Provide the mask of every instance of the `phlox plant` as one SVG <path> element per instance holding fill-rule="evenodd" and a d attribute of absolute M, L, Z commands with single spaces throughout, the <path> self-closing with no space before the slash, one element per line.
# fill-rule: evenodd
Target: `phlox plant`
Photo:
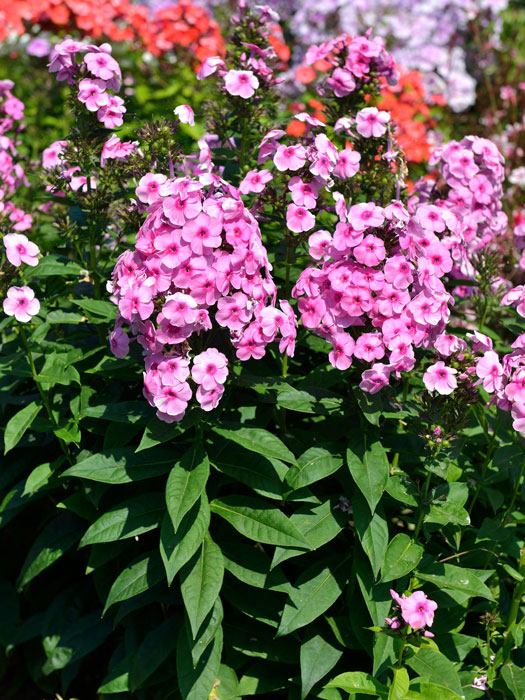
<path fill-rule="evenodd" d="M 408 188 L 406 159 L 390 114 L 380 103 L 384 83 L 394 87 L 401 74 L 383 40 L 374 33 L 342 34 L 307 48 L 307 63 L 324 62 L 314 84 L 322 116 L 293 110 L 293 127 L 282 58 L 275 51 L 275 9 L 238 3 L 224 53 L 206 57 L 199 69 L 195 99 L 174 102 L 158 116 L 136 114 L 117 48 L 104 41 L 66 37 L 55 43 L 47 68 L 63 91 L 64 133 L 50 128 L 37 162 L 29 158 L 31 126 L 14 82 L 0 82 L 0 298 L 0 371 L 4 455 L 1 473 L 0 532 L 2 536 L 0 696 L 15 697 L 20 688 L 29 696 L 148 700 L 264 697 L 333 700 L 369 696 L 413 700 L 522 697 L 525 680 L 523 642 L 525 571 L 523 504 L 525 465 L 524 287 L 516 274 L 507 276 L 500 252 L 509 227 L 504 205 L 504 160 L 496 145 L 483 136 L 461 134 L 432 149 L 426 176 Z"/>

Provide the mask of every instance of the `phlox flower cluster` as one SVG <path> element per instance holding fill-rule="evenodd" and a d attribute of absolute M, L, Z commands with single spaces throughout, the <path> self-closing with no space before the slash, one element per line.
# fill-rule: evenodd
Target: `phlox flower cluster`
<path fill-rule="evenodd" d="M 496 238 L 505 233 L 508 221 L 502 207 L 504 171 L 503 157 L 494 143 L 487 139 L 474 136 L 468 136 L 460 141 L 452 141 L 435 149 L 430 157 L 429 165 L 438 169 L 439 178 L 427 178 L 416 185 L 414 195 L 408 202 L 409 211 L 415 215 L 418 223 L 435 237 L 439 237 L 451 256 L 453 264 L 452 276 L 463 278 L 475 278 L 475 256 L 479 251 L 493 243 Z"/>
<path fill-rule="evenodd" d="M 67 39 L 54 47 L 50 55 L 49 72 L 57 74 L 57 81 L 67 81 L 69 85 L 78 85 L 78 100 L 83 103 L 88 111 L 95 113 L 97 118 L 106 128 L 114 129 L 123 125 L 123 115 L 126 111 L 123 98 L 108 91 L 119 92 L 122 79 L 121 70 L 118 63 L 111 55 L 111 47 L 108 43 L 100 46 L 87 45 L 83 42 Z M 83 54 L 79 64 L 76 59 L 77 54 Z"/>
<path fill-rule="evenodd" d="M 268 343 L 279 339 L 279 350 L 293 356 L 296 332 L 296 318 L 290 306 L 285 300 L 276 307 L 276 289 L 257 221 L 243 203 L 238 191 L 215 175 L 206 172 L 200 178 L 178 177 L 168 179 L 164 174 L 150 173 L 141 178 L 136 190 L 137 198 L 147 209 L 147 216 L 137 236 L 135 248 L 120 255 L 108 287 L 119 310 L 118 319 L 110 340 L 113 353 L 119 357 L 127 355 L 130 339 L 123 326 L 127 324 L 131 335 L 141 345 L 145 359 L 144 394 L 161 419 L 168 422 L 181 420 L 193 393 L 204 411 L 216 407 L 223 393 L 228 371 L 227 353 L 243 360 L 263 358 Z"/>
<path fill-rule="evenodd" d="M 14 82 L 4 79 L 0 84 L 0 224 L 9 231 L 3 235 L 2 240 L 6 258 L 1 267 L 2 292 L 5 292 L 4 283 L 9 284 L 16 274 L 16 269 L 23 264 L 35 267 L 38 263 L 39 248 L 21 231 L 26 231 L 33 225 L 31 216 L 15 206 L 11 199 L 5 200 L 6 195 L 12 197 L 16 192 L 17 188 L 27 183 L 23 169 L 17 161 L 17 134 L 22 128 L 22 122 L 24 115 L 24 103 L 13 95 Z M 3 310 L 9 316 L 14 316 L 20 322 L 27 322 L 39 311 L 40 305 L 32 290 L 26 286 L 12 286 L 7 289 L 6 297 L 3 301 Z"/>
<path fill-rule="evenodd" d="M 32 217 L 14 204 L 11 198 L 18 188 L 28 184 L 23 168 L 18 159 L 18 134 L 23 130 L 24 103 L 16 97 L 13 91 L 14 83 L 10 80 L 0 80 L 0 222 L 5 219 L 9 227 L 16 231 L 24 231 L 31 227 Z"/>
<path fill-rule="evenodd" d="M 274 47 L 270 41 L 269 20 L 275 19 L 275 13 L 271 12 L 267 6 L 257 6 L 258 16 L 244 15 L 242 7 L 240 15 L 233 18 L 237 24 L 248 23 L 252 34 L 258 33 L 257 44 L 241 42 L 245 50 L 238 56 L 227 55 L 228 64 L 219 56 L 214 56 L 205 60 L 196 76 L 200 81 L 214 74 L 220 79 L 223 90 L 231 96 L 246 99 L 254 98 L 259 99 L 263 88 L 270 88 L 282 80 L 274 75 L 274 66 L 277 60 L 277 55 Z"/>
<path fill-rule="evenodd" d="M 490 402 L 502 410 L 511 412 L 514 430 L 525 435 L 525 334 L 520 335 L 513 343 L 511 352 L 500 356 L 494 349 L 492 341 L 489 337 L 478 331 L 467 333 L 467 341 L 452 334 L 444 333 L 435 340 L 434 347 L 438 354 L 439 359 L 428 367 L 423 376 L 423 381 L 428 391 L 451 396 L 456 390 L 463 389 L 478 391 L 482 388 L 486 392 L 491 395 Z M 525 317 L 524 294 L 522 286 L 511 290 L 503 297 L 502 305 L 516 304 L 518 313 Z"/>
<path fill-rule="evenodd" d="M 396 630 L 401 628 L 404 624 L 415 630 L 421 631 L 424 637 L 434 637 L 432 633 L 425 629 L 425 627 L 431 627 L 434 619 L 434 614 L 438 606 L 436 602 L 428 598 L 424 591 L 418 590 L 408 596 L 403 593 L 400 597 L 395 590 L 390 590 L 390 593 L 395 602 L 394 610 L 395 616 L 385 619 L 386 624 L 392 629 Z"/>
<path fill-rule="evenodd" d="M 389 84 L 394 85 L 397 81 L 399 76 L 392 55 L 386 51 L 382 38 L 377 37 L 371 38 L 371 29 L 363 36 L 342 34 L 319 45 L 311 45 L 306 52 L 305 61 L 307 65 L 323 62 L 325 68 L 330 64 L 329 75 L 324 84 L 324 90 L 338 98 L 343 98 L 355 91 L 360 86 L 367 83 L 371 78 L 384 77 Z"/>

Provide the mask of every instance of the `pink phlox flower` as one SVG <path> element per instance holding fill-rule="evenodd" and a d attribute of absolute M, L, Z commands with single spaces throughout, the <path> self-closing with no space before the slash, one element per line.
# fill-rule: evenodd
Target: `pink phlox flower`
<path fill-rule="evenodd" d="M 351 93 L 356 88 L 356 84 L 353 74 L 346 70 L 341 68 L 336 68 L 333 72 L 331 76 L 327 79 L 326 84 L 333 92 L 335 96 L 341 98 Z"/>
<path fill-rule="evenodd" d="M 369 107 L 361 110 L 356 114 L 356 128 L 358 133 L 365 138 L 375 137 L 376 138 L 383 136 L 387 130 L 386 124 L 390 121 L 390 115 L 388 112 L 379 110 L 375 107 Z"/>
<path fill-rule="evenodd" d="M 333 174 L 338 177 L 343 179 L 352 177 L 359 172 L 361 156 L 357 151 L 348 148 L 339 152 L 336 166 L 333 170 Z"/>
<path fill-rule="evenodd" d="M 359 245 L 354 248 L 353 252 L 357 261 L 369 267 L 373 267 L 379 264 L 386 256 L 385 246 L 381 239 L 371 234 L 368 234 Z"/>
<path fill-rule="evenodd" d="M 33 267 L 38 264 L 38 256 L 40 252 L 38 246 L 27 238 L 24 234 L 12 233 L 4 236 L 3 241 L 6 251 L 6 255 L 9 262 L 13 265 L 17 267 L 24 263 Z"/>
<path fill-rule="evenodd" d="M 445 357 L 461 352 L 464 352 L 467 348 L 466 342 L 462 339 L 450 334 L 442 333 L 435 339 L 434 344 L 435 349 L 439 352 L 439 354 Z"/>
<path fill-rule="evenodd" d="M 304 298 L 304 297 L 298 300 L 298 308 L 301 314 L 301 321 L 306 328 L 314 329 L 318 327 L 326 311 L 326 305 L 321 297 L 315 297 Z"/>
<path fill-rule="evenodd" d="M 483 380 L 483 386 L 485 390 L 491 393 L 500 389 L 502 385 L 503 368 L 499 360 L 497 353 L 493 351 L 487 351 L 482 357 L 478 359 L 476 366 L 476 375 Z"/>
<path fill-rule="evenodd" d="M 126 320 L 131 321 L 138 315 L 143 321 L 150 317 L 154 309 L 154 304 L 152 300 L 153 292 L 153 280 L 147 284 L 135 284 L 126 289 L 118 304 L 120 313 Z"/>
<path fill-rule="evenodd" d="M 96 112 L 100 108 L 109 104 L 109 96 L 106 90 L 106 84 L 103 80 L 86 78 L 81 81 L 80 80 L 78 97 L 79 101 L 85 104 L 87 109 L 92 112 Z"/>
<path fill-rule="evenodd" d="M 320 184 L 316 179 L 309 182 L 305 182 L 299 176 L 293 176 L 288 183 L 288 189 L 290 190 L 292 199 L 295 204 L 310 209 L 314 208 L 316 205 Z"/>
<path fill-rule="evenodd" d="M 109 81 L 112 79 L 120 80 L 121 76 L 120 68 L 117 62 L 112 56 L 107 53 L 101 51 L 99 52 L 92 52 L 86 53 L 83 60 L 91 74 L 103 81 Z M 118 86 L 114 89 L 118 90 Z"/>
<path fill-rule="evenodd" d="M 215 319 L 219 325 L 229 328 L 232 331 L 241 331 L 250 320 L 252 316 L 252 312 L 248 305 L 248 297 L 242 292 L 236 292 L 230 297 L 224 297 L 220 298 L 217 304 L 217 310 L 215 314 Z"/>
<path fill-rule="evenodd" d="M 164 317 L 167 318 L 172 325 L 179 327 L 193 323 L 196 317 L 197 301 L 191 295 L 180 292 L 168 296 L 162 310 Z"/>
<path fill-rule="evenodd" d="M 352 362 L 352 356 L 354 352 L 355 342 L 350 334 L 342 332 L 343 333 L 336 333 L 332 340 L 333 347 L 329 355 L 329 361 L 336 369 L 345 370 L 351 366 Z"/>
<path fill-rule="evenodd" d="M 7 290 L 7 295 L 3 302 L 3 309 L 5 314 L 9 316 L 15 316 L 16 320 L 20 322 L 29 322 L 34 315 L 38 314 L 40 307 L 40 302 L 35 298 L 35 294 L 33 290 L 26 286 L 19 287 L 13 286 Z"/>
<path fill-rule="evenodd" d="M 192 393 L 190 386 L 187 382 L 177 382 L 175 379 L 171 385 L 162 385 L 158 394 L 153 397 L 154 406 L 162 413 L 172 416 L 176 416 L 178 421 L 184 414 L 189 400 L 191 399 Z"/>
<path fill-rule="evenodd" d="M 110 347 L 112 354 L 121 359 L 125 358 L 129 351 L 129 345 L 130 341 L 128 335 L 121 327 L 117 327 L 114 331 L 110 333 Z"/>
<path fill-rule="evenodd" d="M 225 355 L 220 352 L 215 348 L 210 348 L 194 357 L 192 369 L 192 378 L 196 383 L 201 385 L 205 391 L 209 391 L 213 390 L 217 384 L 223 384 L 228 376 L 227 359 Z"/>
<path fill-rule="evenodd" d="M 192 108 L 188 105 L 179 105 L 174 109 L 174 113 L 179 119 L 181 123 L 191 125 L 189 126 L 194 126 L 194 112 Z"/>
<path fill-rule="evenodd" d="M 413 281 L 413 267 L 407 259 L 403 255 L 399 254 L 387 259 L 384 269 L 385 280 L 398 289 L 407 289 Z"/>
<path fill-rule="evenodd" d="M 256 193 L 260 193 L 264 190 L 267 183 L 273 179 L 273 175 L 266 169 L 262 169 L 260 170 L 252 170 L 248 172 L 239 185 L 239 191 L 243 194 Z"/>
<path fill-rule="evenodd" d="M 362 231 L 369 227 L 377 227 L 382 225 L 385 219 L 382 208 L 376 205 L 372 201 L 351 206 L 348 212 L 348 220 L 356 230 Z"/>
<path fill-rule="evenodd" d="M 423 381 L 428 391 L 436 391 L 442 395 L 447 395 L 452 393 L 457 387 L 457 380 L 455 376 L 457 374 L 457 370 L 453 368 L 447 367 L 443 361 L 439 361 L 432 365 L 431 365 L 423 375 Z"/>
<path fill-rule="evenodd" d="M 353 354 L 358 358 L 368 362 L 381 359 L 385 353 L 382 337 L 380 333 L 364 333 L 360 335 L 355 344 L 355 348 Z"/>
<path fill-rule="evenodd" d="M 493 343 L 491 339 L 486 335 L 478 331 L 474 331 L 471 333 L 467 333 L 467 337 L 472 344 L 472 349 L 474 353 L 479 351 L 484 352 L 491 351 L 493 348 Z"/>
<path fill-rule="evenodd" d="M 203 385 L 198 385 L 195 396 L 203 411 L 210 411 L 216 408 L 224 392 L 224 386 L 221 384 L 216 384 L 212 389 L 208 391 L 204 389 Z"/>
<path fill-rule="evenodd" d="M 137 198 L 142 202 L 148 204 L 152 204 L 160 198 L 160 191 L 161 185 L 167 181 L 167 177 L 162 174 L 152 173 L 148 173 L 141 178 L 135 190 Z"/>
<path fill-rule="evenodd" d="M 309 230 L 315 226 L 315 217 L 310 211 L 303 207 L 300 207 L 294 204 L 289 204 L 287 210 L 287 227 L 294 232 L 304 232 Z"/>
<path fill-rule="evenodd" d="M 400 598 L 401 613 L 404 620 L 408 625 L 414 629 L 420 629 L 426 626 L 430 627 L 433 623 L 434 617 L 434 613 L 438 606 L 436 602 L 429 599 L 423 591 L 418 590 L 407 597 Z"/>
<path fill-rule="evenodd" d="M 281 145 L 279 145 L 275 154 L 273 160 L 278 170 L 282 172 L 289 170 L 293 171 L 302 168 L 306 160 L 306 151 L 304 147 L 300 145 L 292 146 Z"/>
<path fill-rule="evenodd" d="M 221 245 L 222 239 L 221 240 L 222 223 L 220 220 L 214 219 L 202 212 L 192 220 L 187 222 L 182 230 L 182 237 L 186 242 L 190 244 L 191 250 L 199 256 Z"/>
<path fill-rule="evenodd" d="M 289 320 L 284 312 L 272 306 L 269 306 L 262 309 L 258 317 L 261 325 L 261 332 L 263 337 L 269 342 L 274 340 L 278 333 L 280 333 L 284 336 L 288 335 L 290 331 L 289 324 Z"/>
<path fill-rule="evenodd" d="M 321 260 L 328 256 L 332 242 L 332 237 L 328 231 L 320 230 L 311 235 L 308 239 L 308 243 L 309 253 L 312 258 L 316 260 Z"/>
<path fill-rule="evenodd" d="M 202 205 L 201 200 L 197 193 L 185 194 L 178 193 L 164 198 L 163 197 L 162 204 L 164 213 L 171 223 L 175 225 L 182 226 L 189 220 L 193 219 L 199 214 L 202 209 Z"/>
<path fill-rule="evenodd" d="M 362 372 L 362 379 L 359 385 L 360 388 L 368 393 L 375 394 L 388 385 L 391 371 L 390 367 L 382 363 L 376 363 L 369 369 Z"/>
<path fill-rule="evenodd" d="M 42 152 L 42 162 L 44 169 L 50 169 L 60 165 L 63 161 L 61 155 L 64 149 L 68 144 L 68 142 L 64 140 L 59 140 L 54 142 Z"/>
<path fill-rule="evenodd" d="M 203 63 L 200 69 L 197 74 L 197 79 L 201 80 L 216 72 L 218 70 L 225 67 L 225 64 L 222 58 L 218 56 L 207 57 Z"/>
<path fill-rule="evenodd" d="M 443 232 L 446 228 L 442 213 L 439 207 L 432 205 L 422 205 L 418 207 L 416 215 L 416 221 L 426 230 L 434 232 Z"/>
<path fill-rule="evenodd" d="M 239 96 L 244 99 L 252 97 L 259 86 L 259 80 L 252 71 L 246 70 L 229 70 L 224 77 L 224 85 L 228 93 L 234 96 Z"/>

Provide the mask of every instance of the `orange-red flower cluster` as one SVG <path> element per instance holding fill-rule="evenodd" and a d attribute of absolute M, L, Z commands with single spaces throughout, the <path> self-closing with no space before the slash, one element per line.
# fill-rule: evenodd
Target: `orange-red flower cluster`
<path fill-rule="evenodd" d="M 419 163 L 428 159 L 431 151 L 431 145 L 428 140 L 428 131 L 437 125 L 431 115 L 428 102 L 438 103 L 442 96 L 431 96 L 429 101 L 421 74 L 416 70 L 402 73 L 398 83 L 394 86 L 390 86 L 384 83 L 378 108 L 390 112 L 392 120 L 396 127 L 396 140 L 404 151 L 409 162 Z"/>
<path fill-rule="evenodd" d="M 146 6 L 131 4 L 130 0 L 11 0 L 0 5 L 0 42 L 12 32 L 23 34 L 26 28 L 23 23 L 30 26 L 37 23 L 44 28 L 57 31 L 63 30 L 97 38 L 103 37 L 113 41 L 128 41 L 138 43 L 156 56 L 182 47 L 189 50 L 199 63 L 210 56 L 222 53 L 224 47 L 219 28 L 203 8 L 193 5 L 191 0 L 179 0 L 177 5 L 157 10 L 153 16 Z"/>

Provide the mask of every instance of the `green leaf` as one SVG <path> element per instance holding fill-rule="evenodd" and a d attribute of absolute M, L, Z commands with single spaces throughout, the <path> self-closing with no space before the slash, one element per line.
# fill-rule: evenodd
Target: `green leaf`
<path fill-rule="evenodd" d="M 415 542 L 411 537 L 404 533 L 399 533 L 389 543 L 384 556 L 381 581 L 388 582 L 401 577 L 409 573 L 417 566 L 421 559 L 424 551 L 423 547 Z"/>
<path fill-rule="evenodd" d="M 137 424 L 144 423 L 150 415 L 151 411 L 147 404 L 143 401 L 124 401 L 116 403 L 106 402 L 96 405 L 88 405 L 83 407 L 79 417 L 81 419 L 86 417 L 105 420 L 112 422 L 127 424 Z"/>
<path fill-rule="evenodd" d="M 413 681 L 408 692 L 405 697 L 405 700 L 464 700 L 464 694 L 459 695 L 445 686 L 427 682 Z"/>
<path fill-rule="evenodd" d="M 376 697 L 386 698 L 388 694 L 388 688 L 368 673 L 361 672 L 347 672 L 337 676 L 324 687 L 331 688 L 339 688 L 351 694 L 358 693 L 365 695 L 372 695 Z"/>
<path fill-rule="evenodd" d="M 415 656 L 408 659 L 407 663 L 419 676 L 432 682 L 446 687 L 459 695 L 462 695 L 462 688 L 460 680 L 454 665 L 441 653 L 429 648 L 420 648 Z"/>
<path fill-rule="evenodd" d="M 32 276 L 44 277 L 45 276 L 68 276 L 79 277 L 84 268 L 76 262 L 64 256 L 51 254 L 45 256 L 39 260 L 38 266 L 31 270 Z"/>
<path fill-rule="evenodd" d="M 368 506 L 361 494 L 356 493 L 353 500 L 354 510 L 354 520 L 361 545 L 370 562 L 374 576 L 377 578 L 378 573 L 383 561 L 388 542 L 388 526 L 382 509 L 379 509 L 372 515 Z"/>
<path fill-rule="evenodd" d="M 135 453 L 133 448 L 124 447 L 106 450 L 82 460 L 64 472 L 63 477 L 72 476 L 110 484 L 120 484 L 152 478 L 165 473 L 171 469 L 175 459 L 173 450 L 153 450 L 144 455 Z"/>
<path fill-rule="evenodd" d="M 493 601 L 494 599 L 490 590 L 483 582 L 481 575 L 487 578 L 494 572 L 490 570 L 480 571 L 447 564 L 435 563 L 417 571 L 418 579 L 431 582 L 440 588 L 460 591 L 472 597 L 477 596 Z"/>
<path fill-rule="evenodd" d="M 47 356 L 44 364 L 41 370 L 35 378 L 38 383 L 42 384 L 42 389 L 47 390 L 56 384 L 70 385 L 73 381 L 81 385 L 80 376 L 76 368 L 69 364 L 70 361 L 67 353 L 59 353 L 53 352 Z"/>
<path fill-rule="evenodd" d="M 5 428 L 4 437 L 4 455 L 16 446 L 40 411 L 43 406 L 35 402 L 31 402 L 10 418 Z"/>
<path fill-rule="evenodd" d="M 318 481 L 335 472 L 342 466 L 343 462 L 342 458 L 336 456 L 332 456 L 328 450 L 318 447 L 312 447 L 299 457 L 296 465 L 290 467 L 286 476 L 286 482 L 292 492 L 293 491 Z"/>
<path fill-rule="evenodd" d="M 124 569 L 119 575 L 112 585 L 108 595 L 104 609 L 103 614 L 114 604 L 128 599 L 138 595 L 148 590 L 161 581 L 164 577 L 164 573 L 161 560 L 156 552 L 149 552 Z"/>
<path fill-rule="evenodd" d="M 357 486 L 368 502 L 371 512 L 374 513 L 376 507 L 388 482 L 390 466 L 385 451 L 379 440 L 372 441 L 370 435 L 366 433 L 351 433 L 349 440 L 349 444 L 347 452 L 347 461 L 352 476 Z"/>
<path fill-rule="evenodd" d="M 341 594 L 349 574 L 348 558 L 343 558 L 339 556 L 328 559 L 324 558 L 318 561 L 301 573 L 291 591 L 284 607 L 278 631 L 276 636 L 283 636 L 310 623 L 325 612 L 337 599 Z"/>
<path fill-rule="evenodd" d="M 298 507 L 295 513 L 291 515 L 290 520 L 295 527 L 300 531 L 302 535 L 310 544 L 312 550 L 317 549 L 335 538 L 341 531 L 348 520 L 348 516 L 338 507 L 338 498 L 332 498 L 316 506 L 309 504 L 303 504 Z M 310 550 L 303 547 L 290 547 L 284 548 L 276 547 L 272 562 L 272 568 L 283 561 L 302 554 Z"/>
<path fill-rule="evenodd" d="M 413 507 L 417 507 L 419 504 L 419 496 L 417 488 L 408 475 L 404 474 L 396 474 L 390 477 L 385 489 L 391 497 L 400 502 Z"/>
<path fill-rule="evenodd" d="M 239 532 L 250 539 L 263 543 L 284 546 L 298 546 L 309 549 L 310 545 L 300 532 L 286 516 L 272 505 L 262 500 L 251 497 L 233 495 L 213 500 L 210 506 L 211 510 L 226 520 Z"/>
<path fill-rule="evenodd" d="M 89 317 L 97 323 L 114 321 L 117 315 L 117 305 L 107 301 L 85 298 L 78 300 L 73 300 L 73 303 L 83 309 Z"/>
<path fill-rule="evenodd" d="M 195 444 L 186 451 L 170 472 L 166 485 L 166 504 L 175 532 L 181 522 L 183 517 L 200 497 L 206 485 L 210 470 L 208 458 L 201 444 Z"/>
<path fill-rule="evenodd" d="M 327 632 L 323 630 L 323 634 L 310 634 L 305 642 L 301 645 L 300 654 L 301 684 L 301 700 L 305 700 L 308 695 L 315 684 L 328 674 L 341 658 L 343 651 L 340 647 L 332 642 Z"/>
<path fill-rule="evenodd" d="M 470 518 L 467 511 L 458 504 L 449 502 L 443 502 L 441 503 L 435 503 L 430 505 L 429 512 L 425 515 L 424 522 L 427 523 L 434 523 L 442 525 L 446 525 L 451 523 L 466 526 L 470 524 Z"/>
<path fill-rule="evenodd" d="M 195 667 L 202 654 L 214 638 L 221 626 L 224 614 L 222 603 L 219 596 L 215 601 L 213 608 L 208 615 L 202 624 L 197 636 L 194 640 L 191 634 L 191 630 L 186 622 L 186 628 L 192 655 L 193 666 Z"/>
<path fill-rule="evenodd" d="M 402 667 L 394 670 L 394 674 L 393 681 L 388 694 L 388 700 L 404 700 L 409 689 L 409 675 L 405 668 Z"/>
<path fill-rule="evenodd" d="M 511 662 L 503 666 L 501 673 L 502 677 L 509 689 L 514 695 L 515 700 L 525 700 L 525 671 Z"/>
<path fill-rule="evenodd" d="M 235 540 L 230 542 L 222 542 L 221 546 L 225 569 L 239 580 L 248 585 L 258 588 L 279 591 L 288 593 L 291 587 L 289 582 L 279 568 L 271 568 L 271 558 L 256 546 Z"/>
<path fill-rule="evenodd" d="M 260 454 L 268 458 L 274 458 L 292 464 L 296 464 L 296 460 L 293 454 L 279 438 L 266 430 L 258 428 L 245 428 L 243 427 L 231 430 L 214 427 L 213 430 L 219 435 L 238 444 L 243 447 L 253 452 Z"/>
<path fill-rule="evenodd" d="M 64 513 L 53 519 L 36 538 L 27 555 L 17 581 L 18 590 L 24 588 L 30 581 L 56 561 L 77 542 L 81 535 L 83 527 L 78 518 L 68 513 Z"/>
<path fill-rule="evenodd" d="M 130 499 L 107 511 L 90 526 L 80 541 L 79 547 L 97 543 L 108 542 L 137 536 L 158 527 L 164 511 L 164 499 L 161 493 L 145 493 Z"/>
<path fill-rule="evenodd" d="M 360 389 L 356 388 L 354 392 L 357 402 L 367 421 L 374 426 L 379 426 L 379 421 L 383 405 L 382 399 L 379 393 L 371 394 Z"/>
<path fill-rule="evenodd" d="M 206 535 L 193 558 L 185 565 L 180 574 L 182 596 L 194 640 L 207 615 L 213 607 L 221 589 L 224 572 L 224 563 L 221 549 Z"/>
<path fill-rule="evenodd" d="M 208 698 L 216 681 L 219 670 L 223 640 L 222 630 L 220 626 L 213 640 L 200 657 L 195 667 L 192 663 L 191 647 L 185 631 L 183 627 L 179 634 L 176 655 L 177 681 L 179 689 L 183 700 L 204 700 Z"/>
<path fill-rule="evenodd" d="M 302 390 L 298 390 L 290 386 L 278 392 L 277 401 L 277 405 L 285 409 L 302 413 L 315 414 L 323 415 L 341 411 L 344 403 L 344 399 L 331 392 L 319 387 L 309 387 Z"/>
<path fill-rule="evenodd" d="M 175 533 L 171 519 L 166 512 L 162 522 L 160 537 L 160 551 L 168 583 L 170 586 L 176 574 L 189 559 L 194 555 L 202 541 L 208 529 L 210 521 L 210 510 L 206 494 L 204 492 L 200 499 L 183 518 Z"/>
<path fill-rule="evenodd" d="M 171 617 L 163 622 L 148 633 L 137 650 L 129 666 L 130 670 L 129 683 L 131 691 L 141 688 L 148 679 L 169 656 L 175 652 L 178 632 L 180 628 L 180 619 Z"/>
<path fill-rule="evenodd" d="M 283 496 L 283 480 L 281 475 L 285 475 L 289 467 L 279 460 L 265 458 L 260 455 L 250 453 L 239 447 L 233 447 L 225 450 L 212 460 L 213 465 L 217 470 L 250 487 L 257 493 L 265 497 L 281 500 Z"/>

